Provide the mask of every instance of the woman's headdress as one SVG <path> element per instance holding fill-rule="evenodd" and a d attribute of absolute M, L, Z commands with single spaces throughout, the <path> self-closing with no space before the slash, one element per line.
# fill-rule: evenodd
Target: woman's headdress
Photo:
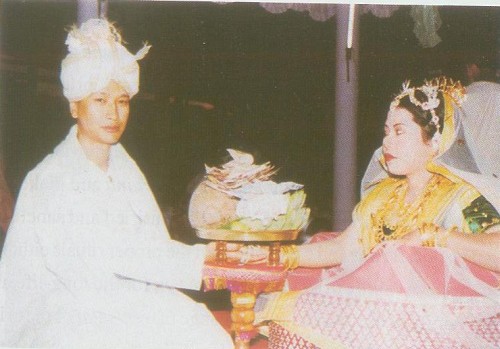
<path fill-rule="evenodd" d="M 148 53 L 150 46 L 146 44 L 133 56 L 122 44 L 121 36 L 114 25 L 103 19 L 89 19 L 78 28 L 73 26 L 67 37 L 66 43 L 69 53 L 62 62 L 60 77 L 63 87 L 64 96 L 71 101 L 78 101 L 92 93 L 103 89 L 112 79 L 120 84 L 132 98 L 139 90 L 139 66 L 136 62 L 141 59 Z"/>
<path fill-rule="evenodd" d="M 428 122 L 434 124 L 437 130 L 440 128 L 439 117 L 436 113 L 436 109 L 441 104 L 438 95 L 441 92 L 445 100 L 445 103 L 452 102 L 459 107 L 462 103 L 465 97 L 465 90 L 459 81 L 455 82 L 452 80 L 445 77 L 441 77 L 430 80 L 426 80 L 422 86 L 418 87 L 410 87 L 410 81 L 408 80 L 403 83 L 402 90 L 392 101 L 389 109 L 392 110 L 399 106 L 401 99 L 407 96 L 411 103 L 425 111 L 429 111 L 432 117 Z M 427 101 L 420 101 L 415 96 L 415 91 L 420 91 L 427 97 Z M 445 112 L 446 115 L 446 107 L 445 105 Z M 447 116 L 445 115 L 445 120 Z"/>
<path fill-rule="evenodd" d="M 473 137 L 481 137 L 481 134 L 474 134 L 467 132 L 461 105 L 466 99 L 465 90 L 460 83 L 444 78 L 436 78 L 423 85 L 437 87 L 437 91 L 442 93 L 443 98 L 440 103 L 444 100 L 442 133 L 439 137 L 439 150 L 437 156 L 428 165 L 428 170 L 441 173 L 449 177 L 457 176 L 470 183 L 478 189 L 496 209 L 500 211 L 500 202 L 498 194 L 498 179 L 491 176 L 481 174 L 479 164 L 486 160 L 468 146 L 478 141 Z M 383 165 L 382 146 L 374 152 L 361 183 L 361 192 L 362 196 L 375 184 L 388 176 L 387 170 Z M 412 88 L 405 82 L 403 89 L 394 99 L 391 108 L 396 108 L 403 97 L 411 95 L 423 87 Z M 484 122 L 494 123 L 499 120 L 493 116 Z M 426 107 L 433 107 L 431 102 Z M 468 118 L 475 118 L 472 113 Z"/>

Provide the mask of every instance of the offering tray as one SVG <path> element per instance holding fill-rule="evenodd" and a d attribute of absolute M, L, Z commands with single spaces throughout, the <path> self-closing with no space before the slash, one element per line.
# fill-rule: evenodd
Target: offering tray
<path fill-rule="evenodd" d="M 203 273 L 203 283 L 205 291 L 227 289 L 231 291 L 231 331 L 234 332 L 235 349 L 250 349 L 250 341 L 258 334 L 254 323 L 255 315 L 254 308 L 257 294 L 264 292 L 275 292 L 283 289 L 288 271 L 280 263 L 280 245 L 282 241 L 295 240 L 302 229 L 249 231 L 211 228 L 195 228 L 196 233 L 199 238 L 215 241 L 216 254 L 214 262 L 206 262 Z M 256 243 L 269 245 L 269 255 L 267 261 L 252 263 L 227 261 L 227 242 L 236 242 L 246 244 Z"/>
<path fill-rule="evenodd" d="M 280 230 L 246 231 L 222 229 L 196 229 L 196 233 L 198 237 L 205 239 L 219 241 L 228 241 L 251 242 L 271 242 L 293 240 L 297 239 L 301 229 Z"/>
<path fill-rule="evenodd" d="M 225 265 L 227 261 L 226 248 L 226 242 L 270 242 L 269 249 L 269 257 L 267 263 L 270 266 L 278 266 L 280 261 L 280 241 L 289 241 L 297 239 L 301 229 L 279 230 L 251 231 L 243 231 L 224 229 L 211 229 L 197 228 L 196 231 L 197 236 L 204 239 L 216 241 L 216 263 L 219 265 Z"/>
<path fill-rule="evenodd" d="M 270 163 L 256 164 L 252 155 L 233 149 L 227 149 L 232 160 L 218 167 L 205 166 L 207 175 L 198 185 L 191 196 L 189 207 L 189 221 L 199 238 L 215 241 L 215 261 L 206 261 L 203 272 L 203 284 L 206 291 L 225 289 L 231 290 L 231 331 L 235 333 L 235 349 L 250 349 L 250 341 L 257 333 L 253 323 L 255 319 L 254 307 L 257 294 L 264 292 L 273 292 L 282 290 L 286 281 L 287 267 L 280 261 L 281 243 L 296 240 L 309 218 L 310 209 L 304 205 L 306 197 L 302 184 L 291 182 L 274 182 L 271 177 L 278 171 Z M 237 249 L 238 261 L 228 258 L 228 243 L 233 243 L 231 248 Z"/>

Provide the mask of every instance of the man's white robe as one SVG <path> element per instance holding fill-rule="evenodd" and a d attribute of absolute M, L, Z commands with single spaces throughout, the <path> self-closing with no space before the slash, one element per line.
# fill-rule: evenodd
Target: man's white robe
<path fill-rule="evenodd" d="M 460 111 L 462 115 L 466 139 L 468 146 L 474 154 L 474 159 L 479 159 L 477 165 L 481 173 L 485 175 L 500 178 L 500 97 L 500 84 L 486 81 L 477 81 L 466 87 L 466 98 Z"/>
<path fill-rule="evenodd" d="M 188 246 L 170 239 L 159 208 L 142 173 L 120 144 L 112 146 L 108 171 L 104 172 L 87 159 L 76 137 L 75 125 L 65 140 L 33 170 L 28 174 L 21 189 L 0 262 L 0 346 L 59 347 L 114 347 L 211 348 L 232 348 L 232 340 L 218 324 L 204 305 L 196 303 L 174 288 L 200 289 L 205 249 L 204 245 Z"/>

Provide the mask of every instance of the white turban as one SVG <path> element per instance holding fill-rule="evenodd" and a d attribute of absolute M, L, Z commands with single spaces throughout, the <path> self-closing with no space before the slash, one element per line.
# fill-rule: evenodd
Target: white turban
<path fill-rule="evenodd" d="M 91 19 L 82 24 L 80 28 L 73 28 L 69 33 L 65 42 L 68 47 L 69 53 L 62 62 L 60 78 L 62 83 L 64 96 L 70 101 L 78 101 L 106 87 L 112 79 L 123 87 L 132 98 L 139 90 L 139 66 L 137 61 L 143 58 L 151 47 L 147 44 L 133 56 L 122 44 L 120 35 L 112 24 L 102 19 Z"/>

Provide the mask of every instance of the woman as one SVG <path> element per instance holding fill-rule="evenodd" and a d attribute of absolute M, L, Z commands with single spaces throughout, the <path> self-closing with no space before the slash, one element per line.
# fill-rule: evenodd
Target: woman
<path fill-rule="evenodd" d="M 406 84 L 403 92 L 395 98 L 388 113 L 384 129 L 385 134 L 382 148 L 384 165 L 390 176 L 374 185 L 355 209 L 353 216 L 353 222 L 338 239 L 321 243 L 298 246 L 300 266 L 312 267 L 331 266 L 340 263 L 352 249 L 352 242 L 359 238 L 364 256 L 382 241 L 403 239 L 407 242 L 437 245 L 448 248 L 461 256 L 486 268 L 500 272 L 500 234 L 481 234 L 500 232 L 500 224 L 498 212 L 474 187 L 456 176 L 450 171 L 431 162 L 441 151 L 447 135 L 443 135 L 445 107 L 443 93 L 436 88 L 436 96 L 430 99 L 425 85 L 417 89 L 410 89 Z"/>
<path fill-rule="evenodd" d="M 66 40 L 70 53 L 62 62 L 61 79 L 72 116 L 76 122 L 63 142 L 33 170 L 26 177 L 19 196 L 13 220 L 9 229 L 0 265 L 1 316 L 0 345 L 11 347 L 96 347 L 233 348 L 231 338 L 218 324 L 207 309 L 174 288 L 200 289 L 203 262 L 212 259 L 215 253 L 213 245 L 187 246 L 171 240 L 155 200 L 141 171 L 118 142 L 127 126 L 130 99 L 138 92 L 139 67 L 136 61 L 144 57 L 150 46 L 146 46 L 136 55 L 130 54 L 121 43 L 121 39 L 115 28 L 105 20 L 91 19 L 78 28 L 72 28 Z"/>
<path fill-rule="evenodd" d="M 458 123 L 454 116 L 454 109 L 462 100 L 462 88 L 457 84 L 451 84 L 444 79 L 436 79 L 417 88 L 405 83 L 402 91 L 391 104 L 384 127 L 385 133 L 382 149 L 381 168 L 373 162 L 369 167 L 366 189 L 363 198 L 354 211 L 352 224 L 336 238 L 298 246 L 284 247 L 281 259 L 287 267 L 311 267 L 340 266 L 330 271 L 334 276 L 305 291 L 284 293 L 270 297 L 259 318 L 275 320 L 272 341 L 276 341 L 276 333 L 297 335 L 320 347 L 392 348 L 423 347 L 435 348 L 450 347 L 449 339 L 470 347 L 486 348 L 500 345 L 499 341 L 486 340 L 478 333 L 470 330 L 459 316 L 448 308 L 441 309 L 454 296 L 478 297 L 488 305 L 485 309 L 478 305 L 476 315 L 467 317 L 471 321 L 486 322 L 493 328 L 500 328 L 498 280 L 490 271 L 500 272 L 500 223 L 499 208 L 500 188 L 497 178 L 485 178 L 443 165 L 444 160 L 450 162 L 450 153 L 458 154 L 455 141 Z M 372 302 L 385 305 L 385 310 L 378 312 L 375 305 L 368 315 L 363 313 Z M 423 299 L 436 302 L 440 306 L 419 308 Z M 413 314 L 408 305 L 422 310 L 422 316 Z M 413 338 L 410 334 L 416 331 L 423 335 Z M 399 310 L 386 309 L 395 303 Z M 359 300 L 365 301 L 364 305 L 357 308 Z M 412 322 L 419 323 L 412 328 L 408 324 Z"/>

